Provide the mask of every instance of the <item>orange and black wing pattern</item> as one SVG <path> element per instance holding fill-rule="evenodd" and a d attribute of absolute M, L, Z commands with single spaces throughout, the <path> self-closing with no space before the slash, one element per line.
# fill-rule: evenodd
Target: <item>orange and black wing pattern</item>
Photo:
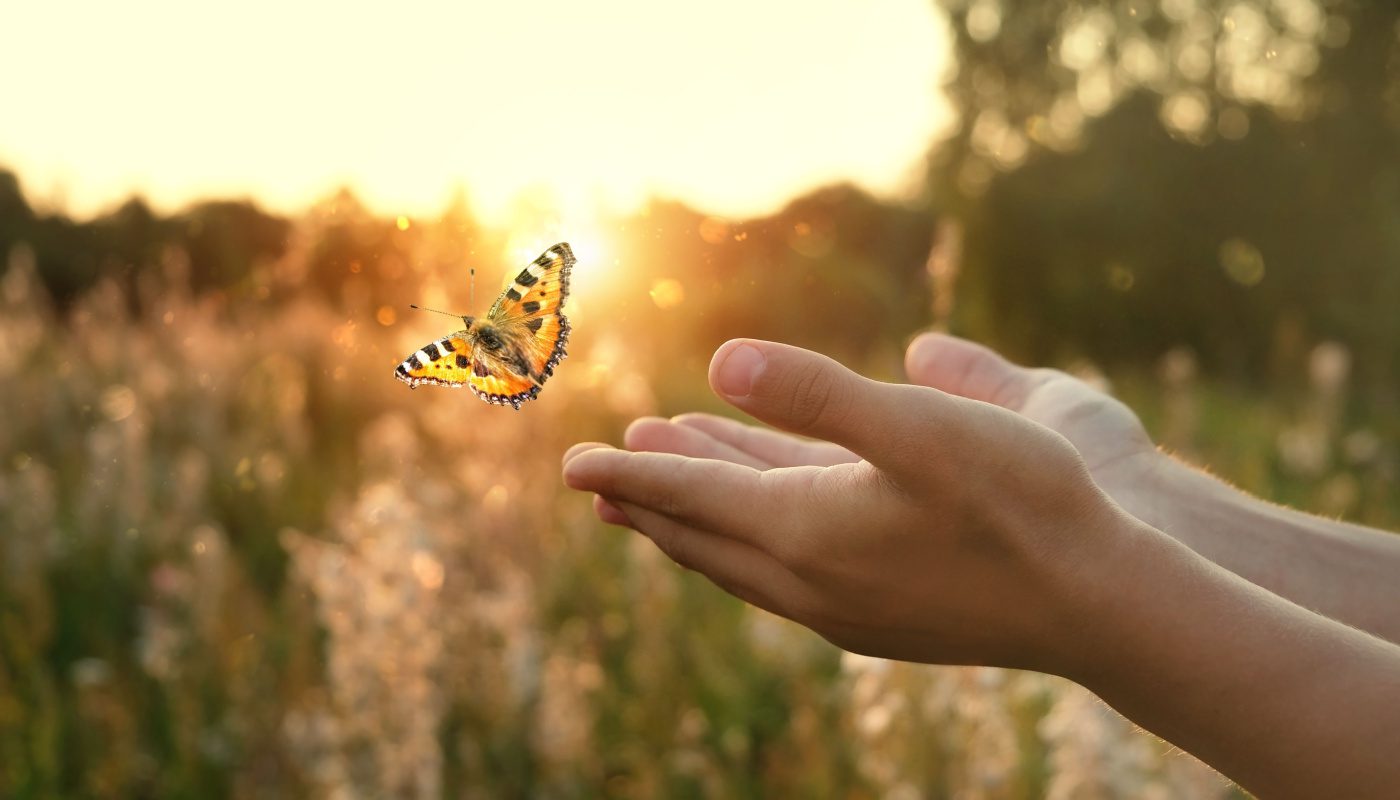
<path fill-rule="evenodd" d="M 519 411 L 523 402 L 534 399 L 559 362 L 564 359 L 571 326 L 561 310 L 569 292 L 569 278 L 575 259 L 568 243 L 554 244 L 521 271 L 492 306 L 485 319 L 464 318 L 467 328 L 418 350 L 396 368 L 396 377 L 414 387 L 425 383 L 449 386 L 468 386 L 476 396 L 489 403 L 512 406 Z"/>
<path fill-rule="evenodd" d="M 479 339 L 473 351 L 472 373 L 468 379 L 469 386 L 475 395 L 488 403 L 500 405 L 509 405 L 518 410 L 525 401 L 536 399 L 544 379 L 534 372 L 528 360 L 520 356 L 518 348 L 508 345 L 492 348 Z"/>
<path fill-rule="evenodd" d="M 520 319 L 543 318 L 559 314 L 569 293 L 570 274 L 575 263 L 574 255 L 568 243 L 559 243 L 548 248 L 518 274 L 493 305 L 487 315 L 487 322 L 498 324 Z"/>
<path fill-rule="evenodd" d="M 424 346 L 398 365 L 394 375 L 412 388 L 425 384 L 459 387 L 467 385 L 472 375 L 472 337 L 469 331 L 463 330 Z"/>
<path fill-rule="evenodd" d="M 518 407 L 520 402 L 534 398 L 566 353 L 571 326 L 561 310 L 568 296 L 570 276 L 575 258 L 568 243 L 559 243 L 549 248 L 520 272 L 492 307 L 473 353 L 475 362 L 473 388 L 479 396 L 490 402 Z"/>

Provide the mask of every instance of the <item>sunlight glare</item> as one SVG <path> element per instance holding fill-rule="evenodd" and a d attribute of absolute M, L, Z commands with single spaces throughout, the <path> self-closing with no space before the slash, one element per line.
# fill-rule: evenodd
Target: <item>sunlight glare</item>
<path fill-rule="evenodd" d="M 96 4 L 54 1 L 16 4 L 8 11 L 0 74 L 29 76 L 0 84 L 7 119 L 0 140 L 0 165 L 19 170 L 30 196 L 84 215 L 105 210 L 136 190 L 158 209 L 170 210 L 197 198 L 251 196 L 274 210 L 290 213 L 348 184 L 373 207 L 409 218 L 437 212 L 461 185 L 474 212 L 489 225 L 501 221 L 521 193 L 540 186 L 627 214 L 651 196 L 674 197 L 711 213 L 737 216 L 770 212 L 795 195 L 834 181 L 851 180 L 874 192 L 894 196 L 915 190 L 924 153 L 952 122 L 937 88 L 949 62 L 946 20 L 929 0 L 780 0 L 759 4 L 733 0 L 682 6 L 623 0 L 578 4 L 557 0 L 494 5 L 410 0 L 397 6 L 253 0 L 210 19 L 209 7 L 165 0 Z"/>
<path fill-rule="evenodd" d="M 536 186 L 517 197 L 504 221 L 504 227 L 510 232 L 503 255 L 509 265 L 524 265 L 534 260 L 547 248 L 559 242 L 567 242 L 573 251 L 578 265 L 572 273 L 570 311 L 577 312 L 580 297 L 587 297 L 609 286 L 615 275 L 618 262 L 605 234 L 608 224 L 603 207 L 594 194 L 582 190 L 564 191 L 554 187 Z M 503 287 L 516 274 L 508 270 L 502 277 Z"/>

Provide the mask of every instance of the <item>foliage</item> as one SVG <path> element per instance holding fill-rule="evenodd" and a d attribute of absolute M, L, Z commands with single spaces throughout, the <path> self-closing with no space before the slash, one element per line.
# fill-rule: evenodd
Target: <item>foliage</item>
<path fill-rule="evenodd" d="M 950 3 L 960 66 L 948 89 L 962 108 L 963 128 L 935 154 L 932 176 L 945 208 L 966 222 L 962 315 L 958 324 L 1031 359 L 1079 355 L 1123 365 L 1181 342 L 1194 347 L 1212 373 L 1259 378 L 1301 369 L 1309 339 L 1340 338 L 1350 343 L 1367 389 L 1394 399 L 1394 365 L 1400 362 L 1400 318 L 1386 310 L 1400 293 L 1400 195 L 1400 40 L 1394 34 L 1400 13 L 1390 6 L 1314 0 L 1144 3 L 1127 0 L 1048 4 L 979 0 Z"/>
<path fill-rule="evenodd" d="M 88 222 L 78 222 L 59 214 L 37 214 L 26 201 L 16 175 L 0 169 L 0 250 L 7 252 L 21 242 L 33 252 L 48 293 L 60 307 L 66 307 L 103 278 L 117 278 L 128 292 L 135 287 L 136 274 L 159 261 L 164 250 L 173 247 L 194 257 L 200 268 L 188 279 L 195 290 L 234 288 L 247 281 L 254 264 L 283 254 L 290 223 L 261 211 L 250 201 L 216 201 L 197 204 L 176 217 L 161 218 L 139 198 L 130 199 L 115 210 Z"/>
<path fill-rule="evenodd" d="M 405 317 L 396 298 L 439 293 L 463 301 L 461 286 L 442 287 L 443 262 L 476 251 L 484 278 L 509 260 L 483 257 L 505 240 L 454 213 L 406 227 L 375 218 L 343 193 L 314 208 L 274 244 L 240 241 L 253 227 L 226 227 L 239 246 L 215 259 L 162 238 L 178 223 L 126 209 L 116 230 L 146 230 L 159 247 L 130 240 L 131 268 L 113 269 L 63 305 L 52 302 L 34 247 L 15 245 L 0 283 L 0 570 L 0 793 L 8 797 L 99 796 L 764 796 L 1122 796 L 1157 790 L 1204 796 L 1228 791 L 1206 770 L 1139 732 L 1078 689 L 1047 677 L 988 669 L 935 669 L 845 657 L 811 634 L 741 605 L 662 559 L 644 539 L 602 527 L 557 480 L 558 456 L 574 440 L 615 439 L 631 417 L 713 405 L 704 386 L 704 353 L 730 332 L 773 336 L 832 351 L 863 370 L 894 377 L 901 338 L 926 316 L 927 215 L 834 188 L 764 220 L 720 221 L 662 203 L 606 232 L 627 268 L 606 279 L 604 262 L 579 265 L 572 355 L 538 401 L 516 414 L 447 390 L 411 392 L 389 376 L 398 358 L 444 329 L 436 316 Z M 1201 457 L 1261 493 L 1380 525 L 1395 525 L 1396 423 L 1347 393 L 1346 350 L 1323 346 L 1314 378 L 1272 398 L 1199 382 L 1188 351 L 1171 351 L 1161 374 L 1124 372 L 1122 387 L 1172 447 Z M 263 248 L 283 252 L 197 292 L 195 276 Z"/>

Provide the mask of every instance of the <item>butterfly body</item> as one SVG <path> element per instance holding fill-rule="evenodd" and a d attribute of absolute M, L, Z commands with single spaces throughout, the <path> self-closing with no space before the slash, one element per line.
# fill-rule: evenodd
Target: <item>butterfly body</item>
<path fill-rule="evenodd" d="M 575 259 L 567 242 L 552 246 L 519 273 L 484 318 L 462 316 L 463 329 L 427 345 L 412 354 L 395 369 L 395 377 L 413 387 L 426 384 L 454 387 L 467 386 L 476 396 L 489 403 L 520 408 L 523 402 L 536 398 L 542 386 L 565 356 L 570 327 L 561 309 L 569 291 L 569 277 Z"/>

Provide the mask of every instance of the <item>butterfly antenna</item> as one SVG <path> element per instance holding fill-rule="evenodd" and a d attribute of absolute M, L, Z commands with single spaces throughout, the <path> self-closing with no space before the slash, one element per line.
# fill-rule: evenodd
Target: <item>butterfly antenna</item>
<path fill-rule="evenodd" d="M 470 268 L 470 305 L 474 310 L 476 307 L 474 298 L 475 268 Z"/>
<path fill-rule="evenodd" d="M 410 304 L 410 308 L 417 310 L 421 310 L 452 316 L 459 319 L 463 317 L 464 315 L 424 307 L 412 304 Z"/>

